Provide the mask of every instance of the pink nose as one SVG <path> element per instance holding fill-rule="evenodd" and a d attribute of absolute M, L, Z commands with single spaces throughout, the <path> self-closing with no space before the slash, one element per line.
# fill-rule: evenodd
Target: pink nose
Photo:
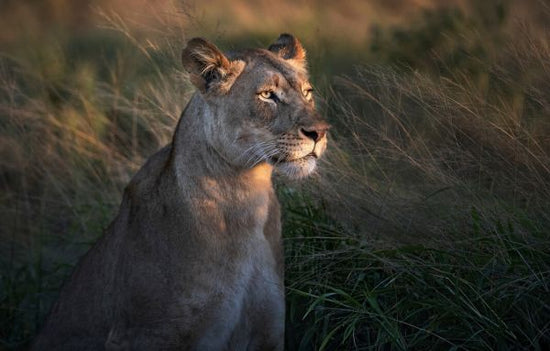
<path fill-rule="evenodd" d="M 301 128 L 300 131 L 303 135 L 312 140 L 316 142 L 323 138 L 330 127 L 328 124 L 324 123 L 320 123 L 320 124 L 315 125 L 305 128 Z"/>

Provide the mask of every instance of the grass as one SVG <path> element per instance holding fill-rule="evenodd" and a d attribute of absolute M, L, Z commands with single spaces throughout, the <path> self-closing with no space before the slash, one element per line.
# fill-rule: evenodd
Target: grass
<path fill-rule="evenodd" d="M 240 2 L 230 17 L 224 11 L 225 1 L 211 17 L 203 17 L 193 5 L 176 11 L 170 1 L 149 12 L 148 20 L 134 21 L 99 7 L 79 21 L 67 20 L 56 0 L 48 0 L 35 13 L 32 6 L 12 3 L 14 18 L 3 21 L 13 28 L 0 36 L 0 222 L 0 349 L 24 350 L 40 326 L 61 285 L 76 262 L 115 215 L 123 187 L 150 154 L 168 142 L 180 112 L 192 91 L 180 67 L 179 52 L 187 33 L 200 30 L 202 36 L 219 37 L 222 47 L 267 45 L 287 23 L 308 47 L 319 104 L 332 123 L 330 146 L 317 174 L 306 182 L 297 184 L 277 179 L 279 196 L 283 204 L 287 291 L 287 350 L 393 349 L 544 350 L 550 343 L 550 238 L 550 121 L 550 58 L 548 32 L 544 30 L 549 11 L 543 2 L 488 2 L 484 5 L 466 1 L 413 16 L 390 14 L 371 4 L 380 21 L 370 34 L 360 33 L 351 45 L 342 45 L 343 39 L 324 30 L 316 33 L 277 13 L 261 32 L 250 34 L 247 12 L 266 11 L 264 1 L 255 8 Z M 335 23 L 336 28 L 349 19 L 352 31 L 365 31 L 366 17 L 345 15 L 347 9 L 309 11 L 296 2 L 288 3 L 298 17 Z M 351 4 L 351 12 L 363 13 L 365 4 Z M 17 27 L 17 22 L 29 23 L 30 32 Z M 228 32 L 222 26 L 234 23 Z"/>
<path fill-rule="evenodd" d="M 293 350 L 335 350 L 346 349 L 369 350 L 387 349 L 398 350 L 453 349 L 460 350 L 519 349 L 544 350 L 548 345 L 550 332 L 548 286 L 550 254 L 547 232 L 534 229 L 525 233 L 525 228 L 517 228 L 521 224 L 496 223 L 494 229 L 482 226 L 477 213 L 472 213 L 469 230 L 456 234 L 462 239 L 454 241 L 452 245 L 400 245 L 395 248 L 376 248 L 363 237 L 342 228 L 308 200 L 293 198 L 287 211 L 286 230 L 288 306 L 287 329 L 289 333 L 287 348 Z"/>

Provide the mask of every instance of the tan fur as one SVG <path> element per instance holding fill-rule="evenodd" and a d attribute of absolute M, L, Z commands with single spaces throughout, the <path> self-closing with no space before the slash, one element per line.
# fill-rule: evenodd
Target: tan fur
<path fill-rule="evenodd" d="M 95 246 L 85 255 L 64 287 L 33 347 L 37 350 L 281 350 L 284 344 L 284 311 L 283 257 L 279 205 L 272 186 L 271 177 L 273 168 L 295 179 L 313 172 L 317 158 L 325 151 L 327 125 L 315 111 L 313 101 L 309 99 L 305 62 L 305 52 L 297 40 L 289 35 L 282 35 L 273 51 L 259 49 L 242 51 L 226 56 L 204 39 L 192 39 L 183 51 L 182 60 L 199 92 L 195 94 L 183 112 L 172 142 L 149 159 L 126 188 L 118 215 Z"/>

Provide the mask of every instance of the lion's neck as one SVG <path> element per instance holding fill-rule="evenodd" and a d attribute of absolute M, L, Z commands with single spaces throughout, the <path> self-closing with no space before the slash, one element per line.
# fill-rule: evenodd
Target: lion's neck
<path fill-rule="evenodd" d="M 240 197 L 244 194 L 254 195 L 264 193 L 272 192 L 272 185 L 271 178 L 273 167 L 266 163 L 261 163 L 251 168 L 246 169 L 235 167 L 219 152 L 212 147 L 206 140 L 203 126 L 205 114 L 209 112 L 204 110 L 204 102 L 200 101 L 201 97 L 196 95 L 192 98 L 184 112 L 177 128 L 173 142 L 173 150 L 171 158 L 171 163 L 182 188 L 199 187 L 206 195 L 213 188 L 226 194 L 229 198 L 233 195 Z M 186 189 L 191 191 L 194 189 Z"/>
<path fill-rule="evenodd" d="M 205 238 L 211 237 L 214 242 L 219 242 L 219 233 L 225 233 L 227 238 L 248 237 L 262 232 L 268 217 L 268 211 L 273 193 L 273 189 L 271 180 L 272 166 L 265 163 L 259 164 L 252 168 L 244 169 L 235 167 L 219 152 L 215 150 L 207 143 L 203 125 L 204 112 L 194 98 L 189 104 L 180 120 L 172 145 L 172 151 L 169 168 L 172 175 L 176 180 L 179 201 L 185 201 L 191 209 L 191 214 L 200 229 L 198 233 Z"/>

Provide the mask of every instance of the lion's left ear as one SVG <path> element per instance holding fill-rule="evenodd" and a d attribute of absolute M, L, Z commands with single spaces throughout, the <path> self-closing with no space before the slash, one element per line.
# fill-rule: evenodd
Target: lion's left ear
<path fill-rule="evenodd" d="M 273 44 L 269 46 L 268 50 L 276 54 L 280 57 L 286 60 L 290 60 L 296 65 L 305 68 L 307 63 L 306 60 L 306 52 L 299 40 L 290 34 L 284 33 L 279 36 L 279 38 Z"/>

